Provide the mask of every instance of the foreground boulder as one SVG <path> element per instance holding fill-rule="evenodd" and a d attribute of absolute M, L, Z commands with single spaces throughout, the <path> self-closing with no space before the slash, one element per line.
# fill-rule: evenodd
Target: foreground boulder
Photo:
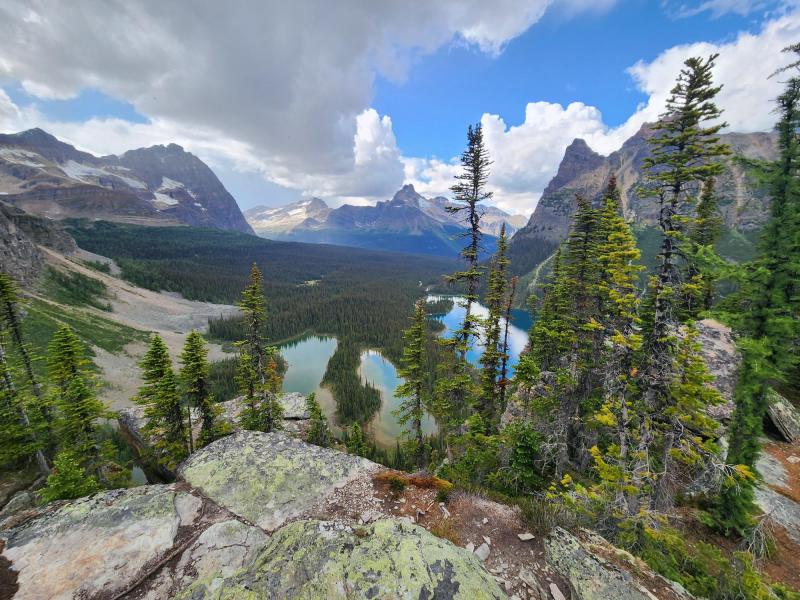
<path fill-rule="evenodd" d="M 791 443 L 800 440 L 800 413 L 794 405 L 785 398 L 773 390 L 769 390 L 769 395 L 768 416 L 778 432 L 785 441 Z"/>
<path fill-rule="evenodd" d="M 650 571 L 648 567 L 627 553 L 614 547 L 602 538 L 590 532 L 583 532 L 587 540 L 580 540 L 563 529 L 556 527 L 546 540 L 545 545 L 547 560 L 559 573 L 567 579 L 579 600 L 654 600 L 652 590 L 657 593 L 657 598 L 675 598 L 688 600 L 694 597 L 678 585 L 663 578 Z M 643 586 L 631 573 L 638 572 L 647 572 L 650 580 L 650 589 Z"/>
<path fill-rule="evenodd" d="M 185 599 L 208 598 L 315 598 L 336 599 L 365 598 L 459 598 L 474 600 L 502 598 L 506 596 L 473 555 L 431 534 L 424 529 L 402 520 L 387 519 L 356 529 L 339 522 L 300 521 L 285 526 L 273 535 L 251 566 L 228 578 L 221 580 L 216 576 L 198 582 L 180 597 Z"/>
<path fill-rule="evenodd" d="M 124 591 L 146 572 L 146 568 L 169 554 L 172 549 L 201 525 L 202 499 L 172 486 L 157 485 L 102 493 L 68 503 L 54 503 L 42 509 L 38 517 L 0 535 L 5 545 L 1 556 L 9 561 L 16 578 L 16 600 L 27 600 L 111 597 Z"/>
<path fill-rule="evenodd" d="M 193 455 L 179 468 L 178 476 L 216 503 L 265 530 L 273 530 L 318 502 L 332 491 L 358 476 L 379 470 L 381 466 L 359 457 L 304 443 L 283 433 L 262 434 L 248 431 L 242 431 L 217 441 Z"/>
<path fill-rule="evenodd" d="M 139 405 L 125 408 L 118 412 L 117 418 L 121 432 L 125 437 L 136 455 L 145 459 L 152 444 L 152 440 L 148 439 L 144 432 L 144 428 L 147 423 L 143 406 Z M 307 430 L 309 415 L 306 405 L 306 397 L 298 392 L 282 394 L 279 399 L 284 412 L 282 425 L 285 432 L 302 438 Z M 239 397 L 219 404 L 221 411 L 220 418 L 230 425 L 232 429 L 238 429 L 238 418 L 244 406 L 244 397 Z M 174 477 L 174 473 L 159 465 L 150 464 L 145 460 L 144 467 L 149 479 L 171 481 Z M 201 416 L 198 409 L 193 407 L 191 411 L 192 433 L 195 440 L 199 437 L 201 423 Z"/>

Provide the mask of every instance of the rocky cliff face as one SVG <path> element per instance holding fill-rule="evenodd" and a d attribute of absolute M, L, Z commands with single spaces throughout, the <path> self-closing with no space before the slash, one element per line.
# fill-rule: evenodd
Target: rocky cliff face
<path fill-rule="evenodd" d="M 77 249 L 74 240 L 58 226 L 47 220 L 29 215 L 14 207 L 0 202 L 0 270 L 4 271 L 22 285 L 29 285 L 35 282 L 43 267 L 44 261 L 36 245 L 45 246 L 66 254 Z"/>
<path fill-rule="evenodd" d="M 96 157 L 80 151 L 38 128 L 12 135 L 0 135 L 0 190 L 4 200 L 34 214 L 57 219 L 73 217 L 151 224 L 183 224 L 234 230 L 249 233 L 253 233 L 234 200 L 214 174 L 201 160 L 174 144 L 128 151 L 121 156 Z"/>
<path fill-rule="evenodd" d="M 636 135 L 626 141 L 620 149 L 606 157 L 597 154 L 582 139 L 576 139 L 567 149 L 556 175 L 548 185 L 527 225 L 517 232 L 510 246 L 513 270 L 521 274 L 528 273 L 549 256 L 567 235 L 571 218 L 576 206 L 575 196 L 580 195 L 595 201 L 599 201 L 611 175 L 616 176 L 620 190 L 624 214 L 635 225 L 641 227 L 655 226 L 657 222 L 657 205 L 652 199 L 639 197 L 638 189 L 643 182 L 643 160 L 650 154 L 647 141 L 653 131 L 646 125 Z M 731 230 L 744 233 L 758 229 L 768 216 L 769 205 L 766 193 L 743 164 L 741 159 L 773 160 L 777 154 L 775 134 L 770 133 L 729 133 L 721 136 L 723 141 L 731 145 L 734 155 L 725 161 L 725 171 L 717 180 L 717 191 L 721 214 L 727 227 Z"/>

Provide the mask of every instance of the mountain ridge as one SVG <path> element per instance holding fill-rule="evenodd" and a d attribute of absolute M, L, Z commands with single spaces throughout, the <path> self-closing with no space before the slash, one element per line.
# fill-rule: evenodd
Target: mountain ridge
<path fill-rule="evenodd" d="M 208 166 L 197 157 L 176 144 L 159 145 L 129 150 L 122 154 L 98 157 L 82 151 L 39 128 L 12 134 L 0 134 L 0 198 L 31 214 L 58 219 L 75 217 L 145 224 L 169 224 L 214 227 L 249 233 L 253 233 L 232 196 Z"/>
<path fill-rule="evenodd" d="M 280 207 L 256 206 L 244 212 L 252 228 L 261 236 L 274 239 L 336 244 L 377 249 L 407 251 L 416 253 L 454 255 L 459 249 L 457 237 L 466 229 L 461 217 L 446 210 L 455 204 L 443 197 L 427 198 L 417 193 L 413 185 L 407 183 L 388 200 L 379 202 L 373 206 L 358 206 L 346 204 L 332 209 L 320 198 L 308 198 Z M 524 217 L 509 214 L 495 207 L 487 206 L 483 210 L 482 227 L 487 237 L 492 239 L 499 235 L 501 224 L 505 222 L 511 235 L 523 224 Z"/>

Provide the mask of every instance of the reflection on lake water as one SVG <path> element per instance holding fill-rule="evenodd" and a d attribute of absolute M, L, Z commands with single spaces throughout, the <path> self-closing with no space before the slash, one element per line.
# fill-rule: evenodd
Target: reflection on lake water
<path fill-rule="evenodd" d="M 288 365 L 283 384 L 284 392 L 300 392 L 306 396 L 314 392 L 334 431 L 341 431 L 336 425 L 336 403 L 329 389 L 321 386 L 328 362 L 337 349 L 337 340 L 332 337 L 310 335 L 281 346 L 280 351 Z M 380 446 L 393 447 L 402 430 L 394 413 L 401 400 L 395 396 L 394 391 L 401 382 L 394 365 L 374 349 L 361 352 L 358 375 L 362 383 L 371 385 L 379 391 L 381 398 L 381 407 L 367 426 Z M 528 311 L 514 310 L 509 331 L 510 368 L 511 372 L 527 342 L 527 331 L 531 325 Z M 464 308 L 460 305 L 461 299 L 457 297 L 429 296 L 430 301 L 446 298 L 454 300 L 453 308 L 445 314 L 435 316 L 445 327 L 441 335 L 449 335 L 458 328 L 464 315 Z M 476 364 L 483 352 L 483 346 L 479 342 L 474 344 L 468 355 L 470 361 Z M 427 414 L 422 425 L 426 433 L 436 432 L 435 421 Z M 482 317 L 489 315 L 487 309 L 479 304 L 473 304 L 473 313 Z"/>

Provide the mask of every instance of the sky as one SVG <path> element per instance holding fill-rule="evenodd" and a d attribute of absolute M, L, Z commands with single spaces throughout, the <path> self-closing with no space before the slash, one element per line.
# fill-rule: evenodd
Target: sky
<path fill-rule="evenodd" d="M 731 131 L 763 131 L 773 127 L 772 99 L 780 92 L 780 79 L 767 77 L 789 59 L 780 49 L 800 40 L 800 0 L 395 0 L 212 1 L 111 0 L 3 0 L 0 13 L 0 132 L 14 132 L 38 126 L 83 150 L 102 155 L 155 144 L 178 143 L 210 165 L 242 207 L 282 205 L 306 195 L 320 196 L 332 205 L 372 203 L 389 198 L 406 182 L 425 195 L 448 195 L 469 124 L 481 122 L 493 164 L 489 183 L 496 205 L 512 213 L 530 214 L 570 143 L 578 136 L 603 155 L 614 151 L 644 123 L 657 118 L 685 58 L 720 53 L 714 75 L 723 88 L 717 99 Z"/>

